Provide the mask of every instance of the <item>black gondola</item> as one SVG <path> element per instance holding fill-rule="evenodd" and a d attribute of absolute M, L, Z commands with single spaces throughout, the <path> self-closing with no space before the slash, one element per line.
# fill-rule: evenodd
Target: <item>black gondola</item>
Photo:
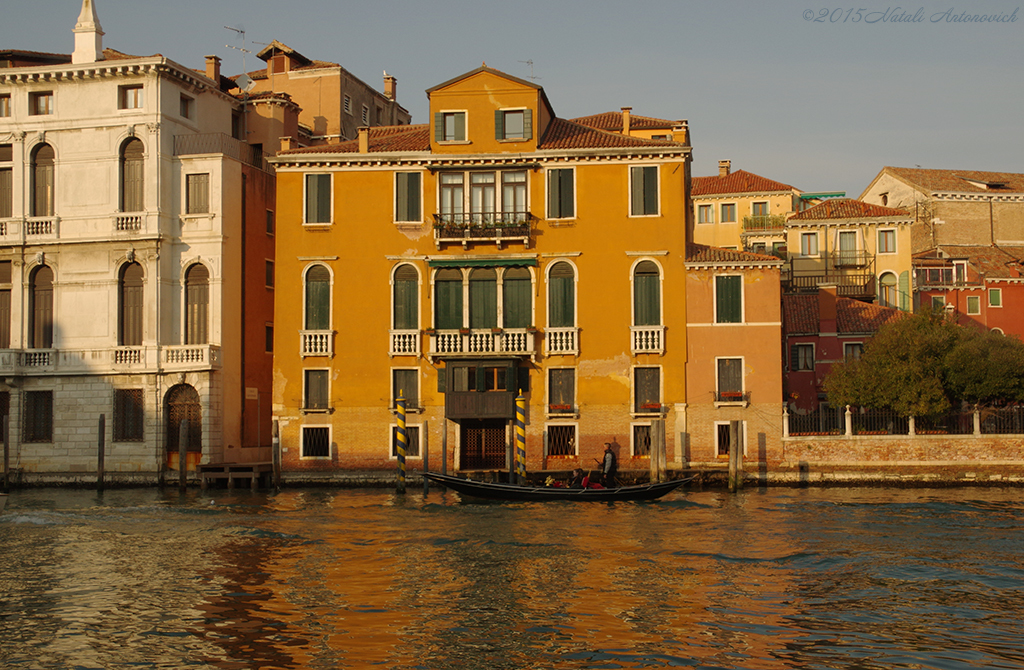
<path fill-rule="evenodd" d="M 427 472 L 422 475 L 434 482 L 445 485 L 461 494 L 485 499 L 509 501 L 540 501 L 563 500 L 592 501 L 635 501 L 654 500 L 674 490 L 683 484 L 692 480 L 692 477 L 664 482 L 620 487 L 616 488 L 584 489 L 550 487 L 522 486 L 508 484 L 479 482 L 438 473 Z"/>

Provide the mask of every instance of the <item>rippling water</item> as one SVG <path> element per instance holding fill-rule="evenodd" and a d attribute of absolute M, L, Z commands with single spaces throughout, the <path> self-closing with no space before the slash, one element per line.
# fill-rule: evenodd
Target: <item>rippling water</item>
<path fill-rule="evenodd" d="M 399 496 L 387 491 L 286 490 L 280 493 L 117 491 L 28 490 L 14 493 L 0 519 L 0 668 L 666 668 L 1024 668 L 1024 504 L 1020 490 L 755 489 L 740 493 L 681 491 L 655 503 L 471 503 L 450 492 Z"/>

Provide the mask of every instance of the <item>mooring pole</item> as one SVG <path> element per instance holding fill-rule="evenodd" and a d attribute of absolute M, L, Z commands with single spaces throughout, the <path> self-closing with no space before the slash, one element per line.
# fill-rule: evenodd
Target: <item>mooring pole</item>
<path fill-rule="evenodd" d="M 521 486 L 526 484 L 525 418 L 525 398 L 520 391 L 516 399 L 516 417 L 515 434 L 516 442 L 515 451 L 517 467 L 518 482 Z"/>
<path fill-rule="evenodd" d="M 424 421 L 420 429 L 421 431 L 422 447 L 423 451 L 422 456 L 422 469 L 424 474 L 429 471 L 429 428 L 428 421 Z M 423 491 L 425 495 L 429 492 L 429 481 L 425 475 L 423 478 Z"/>
<path fill-rule="evenodd" d="M 447 437 L 448 425 L 447 418 L 443 418 L 442 421 L 442 446 L 441 444 L 442 452 L 441 456 L 442 462 L 442 474 L 447 475 Z"/>
<path fill-rule="evenodd" d="M 396 402 L 397 410 L 397 454 L 398 468 L 397 485 L 396 489 L 398 493 L 405 493 L 406 489 L 406 447 L 407 443 L 406 424 L 406 413 L 405 400 L 403 396 L 403 392 L 401 390 Z"/>
<path fill-rule="evenodd" d="M 742 476 L 743 478 L 742 463 L 741 426 L 740 421 L 730 421 L 729 465 L 729 488 L 730 492 L 735 492 L 742 487 Z"/>
<path fill-rule="evenodd" d="M 105 415 L 100 413 L 98 425 L 98 435 L 97 490 L 102 492 L 104 488 L 105 464 Z"/>
<path fill-rule="evenodd" d="M 2 420 L 3 459 L 4 485 L 4 492 L 9 492 L 10 488 L 10 456 L 9 433 L 9 417 L 5 415 Z"/>
<path fill-rule="evenodd" d="M 189 423 L 187 419 L 182 419 L 179 425 L 178 447 L 179 459 L 179 489 L 183 494 L 186 490 L 187 484 L 187 455 L 189 435 Z"/>
<path fill-rule="evenodd" d="M 274 419 L 272 423 L 272 463 L 274 484 L 275 490 L 280 490 L 281 468 L 281 457 L 279 431 L 279 425 L 278 420 Z"/>

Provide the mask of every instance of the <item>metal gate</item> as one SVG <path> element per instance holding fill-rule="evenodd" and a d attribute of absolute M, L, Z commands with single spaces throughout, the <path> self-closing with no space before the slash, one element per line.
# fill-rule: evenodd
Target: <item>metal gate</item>
<path fill-rule="evenodd" d="M 508 467 L 507 450 L 506 421 L 502 420 L 467 420 L 461 421 L 461 438 L 460 469 L 465 470 L 494 469 L 504 469 Z"/>

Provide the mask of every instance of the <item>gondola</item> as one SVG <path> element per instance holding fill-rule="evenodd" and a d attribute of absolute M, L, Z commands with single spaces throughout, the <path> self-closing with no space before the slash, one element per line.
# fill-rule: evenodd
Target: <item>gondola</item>
<path fill-rule="evenodd" d="M 661 497 L 694 478 L 691 477 L 664 482 L 620 487 L 616 488 L 584 489 L 530 486 L 480 482 L 432 472 L 427 472 L 422 475 L 431 481 L 447 486 L 461 494 L 484 499 L 508 501 L 549 501 L 560 500 L 589 501 L 640 501 L 653 500 Z"/>

